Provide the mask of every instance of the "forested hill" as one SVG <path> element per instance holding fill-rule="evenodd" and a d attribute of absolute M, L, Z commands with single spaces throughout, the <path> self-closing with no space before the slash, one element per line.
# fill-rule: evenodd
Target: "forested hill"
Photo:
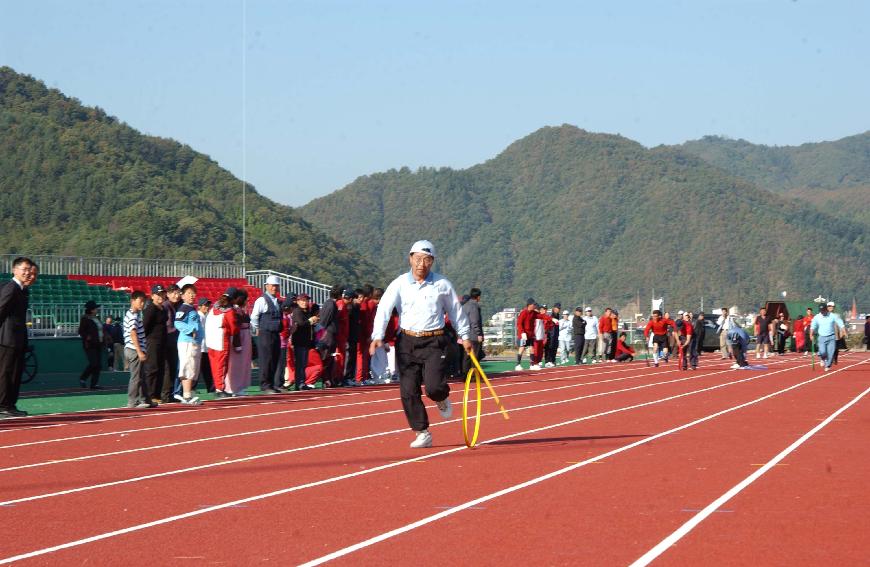
<path fill-rule="evenodd" d="M 775 195 L 677 148 L 663 147 L 649 149 L 619 136 L 592 133 L 568 126 L 543 128 L 511 145 L 494 159 L 465 170 L 442 169 L 394 170 L 362 177 L 341 190 L 301 207 L 304 218 L 378 262 L 389 275 L 407 268 L 407 248 L 417 238 L 430 238 L 440 250 L 439 266 L 461 290 L 476 285 L 484 289 L 489 307 L 518 306 L 530 295 L 543 302 L 573 305 L 584 300 L 626 306 L 640 293 L 643 310 L 653 289 L 673 305 L 696 306 L 702 296 L 708 305 L 723 302 L 744 304 L 776 297 L 785 289 L 792 297 L 829 296 L 869 301 L 870 229 L 859 223 L 839 220 L 794 200 Z"/>
<path fill-rule="evenodd" d="M 829 142 L 809 143 L 798 146 L 773 147 L 714 136 L 709 136 L 682 144 L 678 148 L 698 156 L 730 173 L 747 179 L 768 190 L 812 203 L 831 214 L 844 216 L 870 224 L 870 131 Z"/>
<path fill-rule="evenodd" d="M 28 76 L 0 66 L 0 248 L 3 252 L 217 260 L 241 260 L 242 182 L 205 155 L 172 140 L 144 135 L 97 108 L 89 108 Z M 248 234 L 247 239 L 248 268 L 270 268 L 329 283 L 376 281 L 383 279 L 378 268 L 355 251 L 316 230 L 289 207 L 272 202 L 247 185 Z"/>

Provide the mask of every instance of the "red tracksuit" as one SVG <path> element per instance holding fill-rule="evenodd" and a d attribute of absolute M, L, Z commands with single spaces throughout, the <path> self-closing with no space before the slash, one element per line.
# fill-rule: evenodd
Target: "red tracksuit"
<path fill-rule="evenodd" d="M 336 300 L 337 312 L 338 330 L 336 336 L 336 347 L 332 378 L 333 383 L 340 383 L 344 375 L 347 353 L 347 345 L 349 334 L 349 322 L 348 301 L 344 299 Z"/>
<path fill-rule="evenodd" d="M 206 319 L 206 337 L 208 349 L 209 362 L 211 367 L 215 389 L 221 391 L 225 389 L 225 381 L 228 371 L 229 357 L 233 348 L 232 339 L 239 334 L 239 328 L 235 312 L 231 307 L 222 308 L 215 306 Z"/>
<path fill-rule="evenodd" d="M 360 304 L 360 329 L 358 339 L 357 357 L 356 366 L 356 382 L 360 382 L 369 379 L 370 360 L 369 347 L 373 330 L 374 319 L 377 309 L 377 301 L 370 299 L 364 299 Z"/>

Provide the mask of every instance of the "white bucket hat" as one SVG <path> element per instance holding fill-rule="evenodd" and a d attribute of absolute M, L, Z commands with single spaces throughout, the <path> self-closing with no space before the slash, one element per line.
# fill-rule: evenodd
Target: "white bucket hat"
<path fill-rule="evenodd" d="M 280 279 L 277 277 L 279 276 L 271 275 L 267 277 L 265 284 L 268 285 L 280 285 Z"/>

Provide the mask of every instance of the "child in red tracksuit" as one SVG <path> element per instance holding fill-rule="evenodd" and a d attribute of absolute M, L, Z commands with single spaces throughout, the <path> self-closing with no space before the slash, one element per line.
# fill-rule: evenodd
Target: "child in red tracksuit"
<path fill-rule="evenodd" d="M 626 343 L 626 333 L 623 332 L 619 334 L 616 344 L 615 352 L 616 352 L 615 360 L 618 362 L 632 361 L 635 355 L 635 350 Z"/>
<path fill-rule="evenodd" d="M 516 321 L 516 328 L 518 344 L 517 363 L 515 370 L 518 371 L 524 370 L 521 364 L 522 357 L 528 347 L 534 347 L 535 322 L 539 314 L 535 309 L 535 302 L 533 298 L 528 298 L 526 308 L 519 312 Z"/>

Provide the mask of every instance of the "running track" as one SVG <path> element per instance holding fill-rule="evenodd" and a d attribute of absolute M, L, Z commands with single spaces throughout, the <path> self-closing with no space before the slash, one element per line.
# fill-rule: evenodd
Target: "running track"
<path fill-rule="evenodd" d="M 866 530 L 870 522 L 870 357 L 864 353 L 843 353 L 836 370 L 825 374 L 795 355 L 766 360 L 767 370 L 731 370 L 714 356 L 705 357 L 698 371 L 678 371 L 674 363 L 653 369 L 642 362 L 551 369 L 498 376 L 493 382 L 511 417 L 505 421 L 486 397 L 479 447 L 469 451 L 463 444 L 460 419 L 461 384 L 453 386 L 454 418 L 444 423 L 430 402 L 434 448 L 414 451 L 394 386 L 215 401 L 197 408 L 167 407 L 149 411 L 121 409 L 0 421 L 0 510 L 4 535 L 0 542 L 0 564 L 47 565 L 252 565 L 256 564 L 417 565 L 870 565 Z"/>

